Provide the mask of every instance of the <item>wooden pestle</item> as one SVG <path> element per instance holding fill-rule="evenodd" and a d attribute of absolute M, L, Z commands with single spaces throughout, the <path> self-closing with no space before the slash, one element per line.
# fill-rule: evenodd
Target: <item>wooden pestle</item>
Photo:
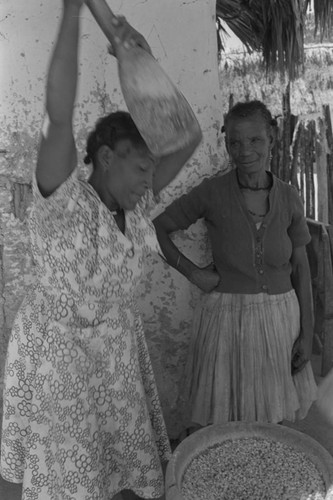
<path fill-rule="evenodd" d="M 200 131 L 200 126 L 189 104 L 183 95 L 172 82 L 152 55 L 137 45 L 126 50 L 120 46 L 117 50 L 118 72 L 121 88 L 128 110 L 148 147 L 157 156 L 163 156 L 183 148 L 191 142 L 192 138 L 197 136 Z M 115 27 L 113 23 L 115 16 L 105 0 L 86 0 L 86 4 L 109 41 L 113 45 L 115 33 Z"/>

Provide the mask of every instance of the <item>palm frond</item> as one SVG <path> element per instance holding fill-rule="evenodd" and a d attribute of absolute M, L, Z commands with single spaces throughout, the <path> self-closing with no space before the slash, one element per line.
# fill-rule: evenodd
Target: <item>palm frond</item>
<path fill-rule="evenodd" d="M 303 8 L 304 4 L 303 0 L 265 0 L 262 4 L 262 15 L 264 27 L 262 42 L 262 51 L 267 68 L 278 70 L 283 74 L 287 69 L 290 79 L 295 78 L 303 64 L 303 55 L 304 53 L 303 40 L 304 13 Z"/>
<path fill-rule="evenodd" d="M 242 1 L 238 0 L 217 0 L 216 7 L 216 15 L 223 20 L 246 47 L 249 52 L 253 50 L 261 50 L 261 35 L 263 30 L 263 26 L 260 17 L 256 16 L 254 12 L 244 7 Z"/>
<path fill-rule="evenodd" d="M 310 4 L 310 0 L 216 0 L 216 15 L 222 19 L 242 42 L 249 52 L 255 50 L 262 53 L 267 69 L 278 70 L 282 73 L 287 72 L 291 80 L 295 77 L 303 66 L 304 58 L 304 35 L 305 17 Z M 318 29 L 322 38 L 330 32 L 333 25 L 333 0 L 313 0 L 315 20 L 315 35 Z"/>
<path fill-rule="evenodd" d="M 217 10 L 217 15 L 223 19 L 234 33 L 244 44 L 248 49 L 262 52 L 267 69 L 279 70 L 283 73 L 287 71 L 291 80 L 295 77 L 303 61 L 303 32 L 305 4 L 309 0 L 217 0 L 216 6 Z"/>

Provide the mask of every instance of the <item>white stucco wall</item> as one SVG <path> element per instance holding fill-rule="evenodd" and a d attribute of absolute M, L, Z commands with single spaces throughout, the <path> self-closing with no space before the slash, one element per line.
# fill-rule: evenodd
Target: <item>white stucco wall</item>
<path fill-rule="evenodd" d="M 35 162 L 43 112 L 45 79 L 49 59 L 57 29 L 62 0 L 0 0 L 0 253 L 0 303 L 1 367 L 12 321 L 24 293 L 24 284 L 32 279 L 25 219 L 30 200 L 29 186 Z M 141 2 L 130 0 L 109 0 L 113 12 L 123 14 L 147 39 L 155 56 L 192 105 L 197 115 L 204 134 L 203 142 L 185 168 L 163 194 L 158 210 L 207 176 L 221 168 L 223 154 L 218 142 L 220 123 L 223 110 L 219 90 L 215 22 L 215 0 L 145 0 Z M 168 267 L 156 256 L 148 263 L 145 280 L 140 291 L 140 305 L 143 315 L 151 354 L 166 420 L 171 437 L 176 437 L 182 426 L 177 404 L 177 395 L 188 344 L 193 308 L 200 295 L 186 280 Z M 81 38 L 80 67 L 80 79 L 75 117 L 75 132 L 81 165 L 87 133 L 98 117 L 124 105 L 119 88 L 116 61 L 107 54 L 107 41 L 87 9 L 82 12 L 83 20 Z M 198 224 L 185 234 L 181 234 L 176 238 L 184 250 L 200 264 L 210 260 L 203 226 Z"/>

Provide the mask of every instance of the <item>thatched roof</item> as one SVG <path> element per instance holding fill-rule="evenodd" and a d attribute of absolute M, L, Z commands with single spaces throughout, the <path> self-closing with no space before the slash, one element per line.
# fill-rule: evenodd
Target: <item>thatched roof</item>
<path fill-rule="evenodd" d="M 217 17 L 222 19 L 250 51 L 256 50 L 261 52 L 268 69 L 279 70 L 283 73 L 287 72 L 290 78 L 294 78 L 302 67 L 304 46 L 303 47 L 305 18 L 312 0 L 216 0 L 216 11 Z M 333 16 L 333 0 L 313 0 L 313 6 L 316 30 L 323 36 L 331 29 Z"/>

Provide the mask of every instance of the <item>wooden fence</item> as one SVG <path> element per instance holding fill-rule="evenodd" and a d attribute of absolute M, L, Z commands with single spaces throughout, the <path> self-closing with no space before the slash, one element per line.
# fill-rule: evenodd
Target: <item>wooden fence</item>
<path fill-rule="evenodd" d="M 282 179 L 296 186 L 304 203 L 306 216 L 311 219 L 320 221 L 326 224 L 333 225 L 333 139 L 331 117 L 329 105 L 323 105 L 321 114 L 297 117 L 291 114 L 290 107 L 290 95 L 288 85 L 283 98 L 282 115 L 278 120 L 278 132 L 271 166 L 272 172 Z"/>
<path fill-rule="evenodd" d="M 303 202 L 308 224 L 312 239 L 307 248 L 311 271 L 315 313 L 315 333 L 314 352 L 321 355 L 321 375 L 325 376 L 333 366 L 333 226 L 333 138 L 331 117 L 329 105 L 324 105 L 320 114 L 313 116 L 297 117 L 291 114 L 290 97 L 290 89 L 288 84 L 283 98 L 282 109 L 282 115 L 278 120 L 278 130 L 271 168 L 272 172 L 280 178 L 296 186 Z"/>

